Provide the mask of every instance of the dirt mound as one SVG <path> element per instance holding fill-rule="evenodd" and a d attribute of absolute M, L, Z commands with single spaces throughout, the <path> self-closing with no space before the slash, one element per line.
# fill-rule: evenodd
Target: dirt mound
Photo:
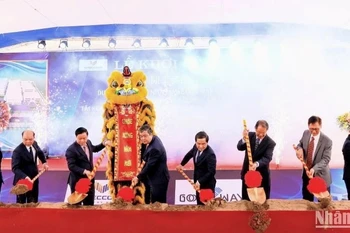
<path fill-rule="evenodd" d="M 269 200 L 263 205 L 258 205 L 254 203 L 246 201 L 226 202 L 221 199 L 215 199 L 203 206 L 191 205 L 171 205 L 159 203 L 156 203 L 148 205 L 134 205 L 118 200 L 115 202 L 101 205 L 89 206 L 82 206 L 70 205 L 66 203 L 50 203 L 22 204 L 8 204 L 0 203 L 0 208 L 51 208 L 60 209 L 58 208 L 67 209 L 67 208 L 74 209 L 78 208 L 81 209 L 93 209 L 116 210 L 116 209 L 123 210 L 127 210 L 170 211 L 206 211 L 210 210 L 215 211 L 252 211 L 256 212 L 273 210 L 288 211 L 318 210 L 328 208 L 326 209 L 341 210 L 346 210 L 350 209 L 350 201 L 337 201 L 311 202 L 304 200 L 281 200 L 273 199 Z"/>

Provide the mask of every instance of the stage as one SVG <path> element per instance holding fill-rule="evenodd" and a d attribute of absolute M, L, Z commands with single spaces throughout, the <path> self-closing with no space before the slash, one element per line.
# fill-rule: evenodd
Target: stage
<path fill-rule="evenodd" d="M 249 221 L 255 212 L 247 210 L 249 203 L 241 200 L 240 202 L 228 203 L 218 207 L 210 206 L 199 207 L 195 206 L 177 206 L 156 204 L 152 205 L 135 206 L 123 204 L 115 205 L 101 205 L 101 206 L 73 208 L 63 203 L 41 203 L 37 206 L 4 205 L 0 206 L 0 226 L 1 232 L 8 232 L 17 233 L 25 231 L 29 233 L 33 232 L 37 233 L 46 232 L 56 233 L 69 232 L 126 232 L 130 233 L 151 232 L 157 232 L 178 233 L 182 232 L 201 233 L 207 233 L 217 232 L 224 233 L 235 232 L 244 233 L 255 232 L 250 226 Z M 322 226 L 317 226 L 316 213 L 319 203 L 312 203 L 301 200 L 290 201 L 278 200 L 268 200 L 269 208 L 266 212 L 271 221 L 265 233 L 300 232 L 331 232 L 344 233 L 350 231 L 346 228 L 333 228 L 335 225 L 328 225 L 326 229 Z M 336 210 L 344 210 L 349 209 L 350 205 L 349 201 L 332 202 L 332 204 Z"/>
<path fill-rule="evenodd" d="M 39 186 L 40 190 L 39 201 L 53 203 L 65 201 L 67 186 L 67 182 L 69 173 L 67 167 L 67 163 L 65 158 L 50 158 L 48 161 L 50 167 L 49 171 L 44 173 L 40 178 Z M 270 197 L 274 199 L 302 199 L 301 186 L 301 169 L 285 169 L 281 168 L 276 170 L 271 170 L 271 193 Z M 217 180 L 216 191 L 216 196 L 223 198 L 229 201 L 236 200 L 240 200 L 241 190 L 240 184 L 241 182 L 240 169 L 235 170 L 217 170 L 216 176 Z M 170 179 L 167 200 L 169 204 L 195 204 L 194 198 L 189 202 L 184 203 L 181 199 L 184 195 L 189 198 L 193 193 L 193 189 L 190 185 L 188 189 L 185 186 L 189 184 L 178 171 L 170 170 Z M 11 159 L 4 159 L 2 164 L 4 183 L 0 195 L 0 202 L 11 203 L 15 203 L 15 197 L 9 193 L 12 187 L 13 177 L 13 173 L 11 170 Z M 343 169 L 331 169 L 333 180 L 331 187 L 332 196 L 334 200 L 342 200 L 347 199 L 347 194 L 344 183 L 342 179 Z M 106 182 L 105 168 L 100 167 L 96 175 L 96 182 L 104 186 Z M 104 196 L 109 196 L 109 191 L 106 187 L 101 194 L 97 188 L 95 191 Z M 191 177 L 193 176 L 193 170 L 185 170 L 186 174 Z"/>

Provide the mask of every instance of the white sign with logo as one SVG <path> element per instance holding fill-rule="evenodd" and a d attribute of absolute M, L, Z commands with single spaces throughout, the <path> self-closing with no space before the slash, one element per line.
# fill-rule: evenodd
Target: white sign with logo
<path fill-rule="evenodd" d="M 97 205 L 108 203 L 112 202 L 112 201 L 109 190 L 108 184 L 108 180 L 95 180 L 95 197 L 94 204 Z M 69 185 L 67 185 L 67 188 L 64 202 L 68 202 L 68 198 L 71 193 Z"/>
<path fill-rule="evenodd" d="M 215 191 L 215 198 L 221 198 L 228 202 L 235 201 L 241 201 L 241 197 L 242 179 L 218 179 L 216 184 Z M 186 180 L 176 180 L 175 185 L 175 205 L 193 205 L 197 204 L 195 191 L 192 185 Z"/>
<path fill-rule="evenodd" d="M 108 60 L 106 59 L 101 59 L 89 60 L 85 60 L 81 59 L 80 61 L 79 59 L 79 71 L 106 71 L 108 68 Z"/>

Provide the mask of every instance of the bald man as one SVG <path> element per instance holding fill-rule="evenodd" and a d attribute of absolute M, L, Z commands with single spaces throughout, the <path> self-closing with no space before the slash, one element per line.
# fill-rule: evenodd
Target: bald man
<path fill-rule="evenodd" d="M 31 180 L 39 173 L 37 163 L 38 159 L 43 163 L 43 169 L 48 170 L 48 165 L 44 154 L 40 148 L 35 140 L 35 134 L 32 130 L 27 130 L 22 133 L 22 143 L 16 147 L 12 154 L 12 170 L 14 174 L 13 186 L 21 179 L 27 179 Z M 28 203 L 37 203 L 39 194 L 39 178 L 33 183 L 33 189 L 22 195 L 17 195 L 16 202 L 21 204 Z"/>

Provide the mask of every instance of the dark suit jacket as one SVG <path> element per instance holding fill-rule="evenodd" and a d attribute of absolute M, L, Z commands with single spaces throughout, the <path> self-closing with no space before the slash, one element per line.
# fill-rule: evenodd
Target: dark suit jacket
<path fill-rule="evenodd" d="M 252 154 L 252 158 L 253 162 L 259 162 L 259 166 L 256 170 L 260 172 L 263 178 L 269 178 L 270 173 L 269 164 L 272 159 L 273 155 L 273 151 L 276 145 L 276 144 L 267 134 L 260 143 L 258 147 L 255 152 L 256 134 L 255 132 L 249 132 L 249 137 Z M 244 175 L 249 171 L 249 165 L 248 154 L 246 150 L 246 144 L 245 142 L 244 144 L 242 140 L 239 140 L 237 147 L 238 150 L 243 151 L 245 150 L 245 156 L 241 172 L 241 178 L 244 179 Z"/>
<path fill-rule="evenodd" d="M 87 177 L 84 173 L 83 175 L 84 170 L 92 171 L 93 169 L 93 152 L 97 152 L 101 151 L 105 147 L 102 143 L 96 146 L 92 145 L 91 141 L 89 140 L 88 139 L 87 144 L 89 151 L 89 160 L 87 157 L 84 151 L 80 145 L 76 142 L 70 145 L 66 151 L 66 154 L 65 154 L 68 166 L 68 168 L 70 172 L 68 180 L 70 187 L 74 188 L 76 183 L 82 178 L 87 178 Z"/>
<path fill-rule="evenodd" d="M 144 152 L 143 157 L 146 163 L 142 170 L 138 175 L 138 179 L 143 180 L 148 179 L 150 185 L 163 184 L 168 184 L 170 177 L 169 172 L 167 164 L 167 158 L 166 151 L 159 137 L 157 136 L 153 136 L 152 140 Z"/>
<path fill-rule="evenodd" d="M 35 161 L 24 144 L 22 143 L 18 146 L 15 149 L 12 154 L 12 170 L 14 174 L 14 176 L 13 185 L 14 185 L 21 179 L 25 179 L 28 175 L 32 180 L 38 173 L 37 159 L 39 158 L 42 163 L 46 163 L 46 159 L 44 154 L 41 149 L 38 145 L 36 141 L 34 141 L 33 145 L 32 145 L 36 151 L 35 156 Z"/>
<path fill-rule="evenodd" d="M 0 147 L 0 188 L 2 183 L 3 185 L 4 181 L 2 175 L 1 165 L 3 156 L 1 149 Z"/>
<path fill-rule="evenodd" d="M 343 176 L 343 180 L 350 180 L 350 134 L 346 139 L 343 146 L 342 151 L 344 159 L 344 165 Z"/>
<path fill-rule="evenodd" d="M 189 160 L 193 158 L 194 166 L 194 177 L 193 175 L 194 182 L 199 182 L 200 184 L 200 188 L 208 188 L 213 190 L 215 189 L 216 181 L 215 175 L 216 173 L 216 163 L 217 163 L 215 154 L 211 147 L 208 145 L 207 147 L 198 158 L 198 162 L 194 162 L 198 152 L 198 150 L 195 144 L 192 149 L 185 155 L 181 163 L 182 166 L 186 165 Z"/>

